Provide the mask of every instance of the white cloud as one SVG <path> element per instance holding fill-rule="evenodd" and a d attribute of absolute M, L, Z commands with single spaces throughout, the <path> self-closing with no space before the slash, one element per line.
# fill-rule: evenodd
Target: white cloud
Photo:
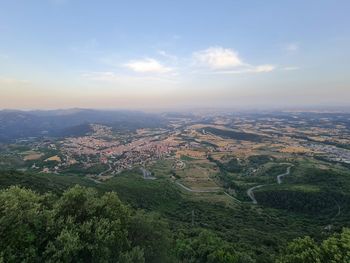
<path fill-rule="evenodd" d="M 152 77 L 164 80 L 179 81 L 184 78 L 189 74 L 232 74 L 255 73 L 265 73 L 274 71 L 277 67 L 275 65 L 269 64 L 254 65 L 244 62 L 239 56 L 237 52 L 232 49 L 217 46 L 215 47 L 210 47 L 206 49 L 193 52 L 191 57 L 178 57 L 163 50 L 158 50 L 157 53 L 164 58 L 158 60 L 153 58 L 147 58 L 131 60 L 121 65 L 122 66 L 136 73 L 145 73 L 143 74 L 131 74 L 121 71 L 120 72 L 110 71 L 101 72 L 88 76 L 88 79 L 93 80 L 115 82 L 127 79 L 133 78 L 148 77 L 147 80 Z M 119 62 L 114 62 L 114 64 L 108 63 L 111 65 L 120 66 Z"/>
<path fill-rule="evenodd" d="M 266 64 L 265 65 L 261 65 L 257 66 L 253 69 L 253 72 L 259 73 L 262 72 L 269 72 L 273 71 L 276 67 L 274 65 Z"/>
<path fill-rule="evenodd" d="M 234 50 L 220 47 L 211 47 L 209 48 L 204 50 L 198 51 L 193 54 L 193 57 L 196 63 L 214 69 L 225 69 L 239 66 L 243 65 L 243 64 L 237 53 Z"/>
<path fill-rule="evenodd" d="M 171 69 L 173 68 L 167 67 L 165 66 L 158 61 L 154 59 L 150 58 L 145 58 L 147 59 L 137 60 L 133 60 L 123 65 L 133 71 L 140 73 L 167 73 L 173 70 Z"/>
<path fill-rule="evenodd" d="M 220 47 L 210 47 L 204 50 L 198 51 L 193 53 L 193 58 L 196 65 L 205 66 L 209 68 L 214 74 L 232 74 L 255 73 L 259 73 L 270 72 L 275 70 L 276 66 L 269 64 L 265 64 L 256 66 L 243 62 L 239 56 L 237 52 L 232 49 Z"/>
<path fill-rule="evenodd" d="M 276 69 L 276 66 L 274 65 L 269 64 L 266 64 L 257 66 L 246 65 L 243 67 L 237 68 L 239 69 L 229 70 L 215 71 L 212 73 L 219 74 L 235 74 L 254 73 L 265 73 L 270 72 Z"/>
<path fill-rule="evenodd" d="M 259 73 L 270 72 L 276 69 L 276 65 L 267 64 L 257 65 L 257 66 L 246 63 L 240 58 L 237 52 L 232 49 L 220 47 L 210 47 L 204 50 L 198 51 L 193 53 L 194 65 L 204 66 L 208 68 L 212 72 L 203 72 L 203 69 L 199 69 L 193 72 L 205 73 L 220 74 L 232 74 L 255 73 Z"/>

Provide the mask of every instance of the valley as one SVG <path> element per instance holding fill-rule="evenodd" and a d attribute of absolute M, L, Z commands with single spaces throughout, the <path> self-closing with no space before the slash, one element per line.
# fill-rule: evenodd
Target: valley
<path fill-rule="evenodd" d="M 227 242 L 236 243 L 238 251 L 245 251 L 245 246 L 255 247 L 251 253 L 263 260 L 257 262 L 270 262 L 282 247 L 294 238 L 307 235 L 320 239 L 349 226 L 350 208 L 350 168 L 349 151 L 350 139 L 348 114 L 298 113 L 271 112 L 262 114 L 240 113 L 221 113 L 191 114 L 179 117 L 169 116 L 164 113 L 155 117 L 162 121 L 159 127 L 145 128 L 119 129 L 102 122 L 88 124 L 89 132 L 73 136 L 40 136 L 33 138 L 19 138 L 1 143 L 0 160 L 0 183 L 3 188 L 13 185 L 18 185 L 42 192 L 53 191 L 59 194 L 66 189 L 77 184 L 94 188 L 101 192 L 116 191 L 121 200 L 135 208 L 159 213 L 169 224 L 175 238 L 191 235 L 194 229 L 204 229 L 214 233 Z"/>

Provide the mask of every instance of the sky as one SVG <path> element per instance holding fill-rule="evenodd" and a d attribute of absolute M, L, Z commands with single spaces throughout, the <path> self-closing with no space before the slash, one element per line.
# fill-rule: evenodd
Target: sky
<path fill-rule="evenodd" d="M 134 108 L 140 109 L 163 108 L 202 108 L 273 107 L 350 106 L 350 1 L 324 0 L 245 1 L 225 0 L 146 0 L 111 1 L 73 0 L 0 0 L 0 108 L 33 109 L 48 109 L 77 107 L 90 108 Z"/>

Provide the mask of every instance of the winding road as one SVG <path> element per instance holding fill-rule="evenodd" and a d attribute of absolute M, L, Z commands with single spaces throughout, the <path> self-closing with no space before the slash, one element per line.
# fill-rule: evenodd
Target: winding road
<path fill-rule="evenodd" d="M 252 187 L 247 190 L 247 194 L 251 200 L 253 204 L 258 204 L 258 203 L 254 195 L 254 190 L 260 188 L 264 186 L 270 185 L 272 184 L 263 184 L 265 185 L 260 185 Z M 290 174 L 290 170 L 293 165 L 291 163 L 289 167 L 288 165 L 286 172 L 277 176 L 277 184 L 281 184 L 282 182 L 282 178 L 285 176 Z M 332 200 L 335 202 L 337 212 L 336 215 L 330 220 L 333 220 L 341 214 L 341 208 L 339 204 L 336 200 Z M 285 164 L 287 164 L 286 162 Z"/>
<path fill-rule="evenodd" d="M 260 188 L 264 186 L 270 185 L 272 184 L 265 184 L 263 185 L 259 185 L 252 187 L 247 190 L 247 194 L 251 200 L 253 204 L 258 204 L 258 203 L 254 195 L 254 190 Z M 282 182 L 282 178 L 285 176 L 290 174 L 290 170 L 293 165 L 289 165 L 291 166 L 288 166 L 285 173 L 278 175 L 277 176 L 277 184 L 281 184 Z"/>
<path fill-rule="evenodd" d="M 283 177 L 290 174 L 290 172 L 291 166 L 287 167 L 287 168 L 286 172 L 277 176 L 277 183 L 280 184 L 282 183 L 282 177 Z"/>
<path fill-rule="evenodd" d="M 247 194 L 252 201 L 253 204 L 257 204 L 258 203 L 254 195 L 253 189 L 254 190 L 260 188 L 264 186 L 267 186 L 265 185 L 257 185 L 259 186 L 255 186 L 251 188 L 250 187 L 247 191 Z"/>

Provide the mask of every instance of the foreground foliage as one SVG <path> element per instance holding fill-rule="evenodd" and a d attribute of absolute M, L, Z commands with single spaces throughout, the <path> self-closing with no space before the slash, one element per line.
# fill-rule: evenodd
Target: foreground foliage
<path fill-rule="evenodd" d="M 284 253 L 277 262 L 280 263 L 339 263 L 350 262 L 350 229 L 344 228 L 341 234 L 336 234 L 324 240 L 321 244 L 317 244 L 315 240 L 310 237 L 299 238 L 291 242 L 285 250 Z"/>
<path fill-rule="evenodd" d="M 212 233 L 208 231 L 200 231 L 202 232 L 193 233 L 196 235 L 186 238 L 182 238 L 177 241 L 176 252 L 178 259 L 182 262 L 201 263 L 199 262 L 218 263 L 251 263 L 256 262 L 248 254 L 244 253 L 237 253 L 234 248 L 230 243 L 224 241 Z"/>
<path fill-rule="evenodd" d="M 40 194 L 28 189 L 13 186 L 0 191 L 0 262 L 117 262 L 124 263 L 163 262 L 227 262 L 237 263 L 242 262 L 253 262 L 249 256 L 236 252 L 231 244 L 221 239 L 211 232 L 198 230 L 192 237 L 181 236 L 174 240 L 167 224 L 158 214 L 132 210 L 121 202 L 115 192 L 107 192 L 100 196 L 95 189 L 78 186 L 65 190 L 60 197 L 50 193 Z M 174 259 L 175 253 L 178 259 Z"/>
<path fill-rule="evenodd" d="M 155 215 L 139 212 L 132 214 L 132 211 L 121 202 L 116 194 L 112 192 L 106 193 L 100 196 L 93 189 L 76 186 L 66 191 L 59 198 L 51 194 L 40 195 L 32 191 L 14 186 L 0 192 L 0 255 L 1 261 L 8 262 L 146 262 L 166 262 L 171 259 L 167 252 L 170 242 L 170 234 L 164 221 L 157 217 L 159 223 L 155 224 Z"/>
<path fill-rule="evenodd" d="M 234 214 L 230 209 L 204 202 L 191 202 L 181 198 L 170 186 L 163 181 L 141 182 L 121 176 L 112 180 L 107 184 L 98 184 L 91 188 L 80 186 L 69 188 L 78 178 L 73 178 L 48 176 L 34 177 L 14 173 L 9 177 L 2 177 L 2 188 L 15 182 L 35 190 L 14 186 L 0 190 L 0 262 L 156 262 L 176 262 L 191 263 L 208 262 L 231 263 L 270 262 L 285 263 L 294 262 L 299 263 L 350 262 L 350 230 L 345 228 L 342 233 L 325 238 L 324 232 L 319 235 L 300 233 L 286 238 L 287 231 L 277 233 L 276 220 L 269 224 L 251 224 L 265 218 L 260 216 L 253 222 L 250 215 L 256 211 L 243 206 Z M 260 233 L 261 229 L 268 226 L 276 233 L 264 236 Z M 93 182 L 81 178 L 79 182 L 86 186 L 94 186 Z M 308 237 L 296 239 L 287 245 L 288 240 L 303 235 L 309 235 L 315 238 Z M 262 247 L 277 247 L 276 241 L 279 249 L 262 251 Z M 194 224 L 187 223 L 195 209 Z M 122 203 L 114 190 L 117 190 L 123 201 Z M 149 211 L 135 210 L 140 207 Z M 284 246 L 279 256 L 277 251 Z M 133 205 L 133 209 L 123 203 Z M 164 212 L 159 214 L 150 211 Z"/>

